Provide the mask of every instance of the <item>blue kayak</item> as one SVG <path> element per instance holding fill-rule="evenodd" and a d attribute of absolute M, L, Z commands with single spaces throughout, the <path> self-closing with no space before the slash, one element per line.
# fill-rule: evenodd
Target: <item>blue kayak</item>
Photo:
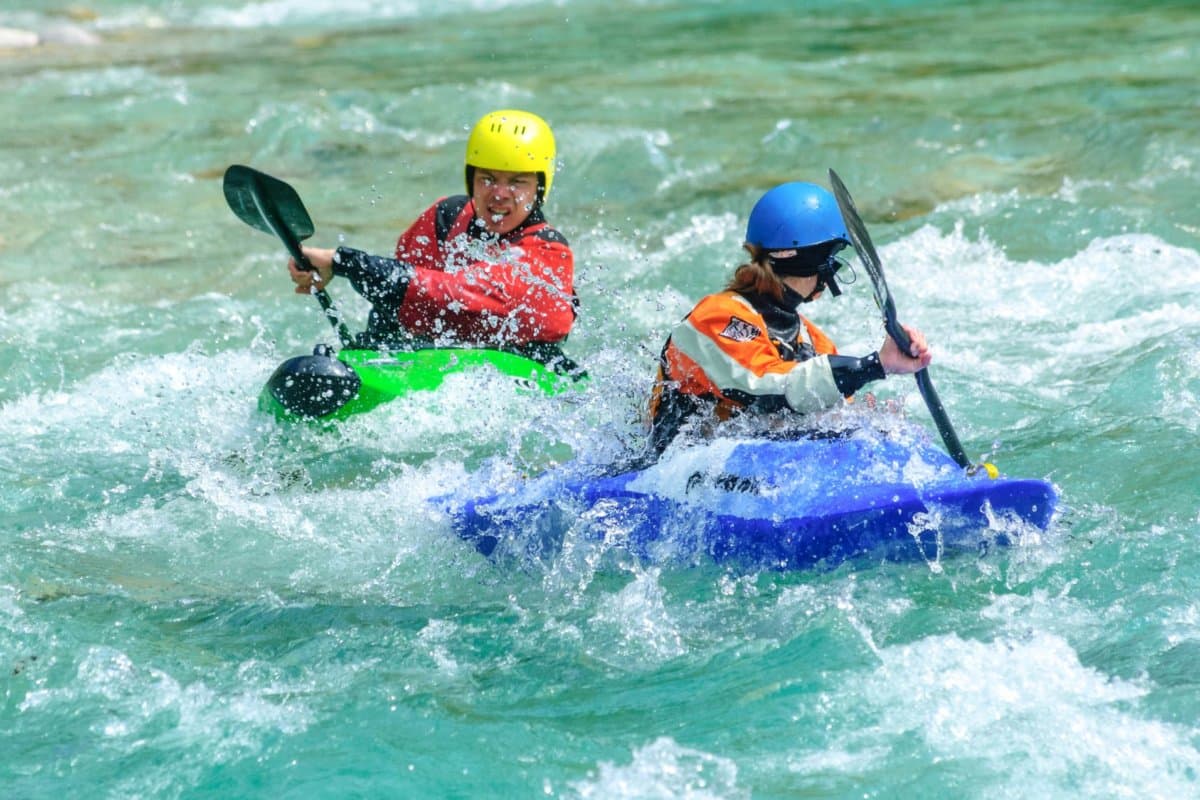
<path fill-rule="evenodd" d="M 971 476 L 924 436 L 903 441 L 877 431 L 792 439 L 719 439 L 699 445 L 669 449 L 660 461 L 644 468 L 609 474 L 582 465 L 564 466 L 538 477 L 476 497 L 452 499 L 447 506 L 456 531 L 484 554 L 542 552 L 570 531 L 603 540 L 654 561 L 687 560 L 701 553 L 718 562 L 734 562 L 753 567 L 800 569 L 865 556 L 892 560 L 935 559 L 955 551 L 984 551 L 995 546 L 1006 546 L 1047 529 L 1056 507 L 1057 493 L 1048 481 L 989 476 L 982 470 Z"/>

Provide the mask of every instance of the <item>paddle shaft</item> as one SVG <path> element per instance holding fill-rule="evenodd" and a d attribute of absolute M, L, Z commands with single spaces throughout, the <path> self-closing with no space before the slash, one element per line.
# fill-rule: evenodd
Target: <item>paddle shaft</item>
<path fill-rule="evenodd" d="M 894 303 L 883 274 L 881 262 L 850 196 L 837 174 L 830 168 L 830 176 L 836 198 L 845 220 L 857 253 L 867 267 L 868 273 L 875 285 L 876 295 L 883 313 L 885 329 L 901 350 L 913 357 L 912 341 L 898 321 Z M 925 367 L 915 373 L 916 382 L 921 396 L 950 455 L 960 467 L 970 470 L 976 469 L 966 454 L 950 421 Z"/>
<path fill-rule="evenodd" d="M 284 222 L 275 206 L 271 203 L 266 203 L 261 199 L 266 195 L 255 175 L 253 179 L 254 187 L 253 197 L 260 214 L 284 245 L 298 266 L 307 271 L 316 272 L 315 268 L 304 255 L 298 239 Z M 311 290 L 331 324 L 337 332 L 342 346 L 351 345 L 352 337 L 325 289 L 314 285 Z"/>

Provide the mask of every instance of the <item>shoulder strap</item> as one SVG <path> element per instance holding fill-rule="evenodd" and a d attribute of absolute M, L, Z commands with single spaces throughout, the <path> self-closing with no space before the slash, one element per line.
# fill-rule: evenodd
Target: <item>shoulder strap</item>
<path fill-rule="evenodd" d="M 445 198 L 438 203 L 435 219 L 435 228 L 437 239 L 439 243 L 445 242 L 450 232 L 461 215 L 470 199 L 467 195 L 456 195 Z"/>

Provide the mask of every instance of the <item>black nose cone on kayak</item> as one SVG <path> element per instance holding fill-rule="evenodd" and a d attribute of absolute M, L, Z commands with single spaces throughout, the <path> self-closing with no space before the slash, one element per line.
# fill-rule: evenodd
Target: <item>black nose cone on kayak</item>
<path fill-rule="evenodd" d="M 309 356 L 296 356 L 282 363 L 267 381 L 266 390 L 286 411 L 297 416 L 313 418 L 325 416 L 334 412 L 356 396 L 361 386 L 361 378 L 352 368 L 337 359 L 325 354 L 316 354 Z"/>

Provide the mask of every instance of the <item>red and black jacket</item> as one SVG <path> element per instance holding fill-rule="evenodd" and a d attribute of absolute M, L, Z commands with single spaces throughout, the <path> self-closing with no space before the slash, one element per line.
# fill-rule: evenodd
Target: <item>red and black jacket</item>
<path fill-rule="evenodd" d="M 398 239 L 394 259 L 374 256 L 348 248 L 339 248 L 334 260 L 334 273 L 346 277 L 373 306 L 365 338 L 371 342 L 396 344 L 417 341 L 438 346 L 470 346 L 520 350 L 564 341 L 573 323 L 577 303 L 573 287 L 574 256 L 566 239 L 546 222 L 539 206 L 520 227 L 500 237 L 491 234 L 476 220 L 473 202 L 464 195 L 443 198 L 427 209 Z"/>

